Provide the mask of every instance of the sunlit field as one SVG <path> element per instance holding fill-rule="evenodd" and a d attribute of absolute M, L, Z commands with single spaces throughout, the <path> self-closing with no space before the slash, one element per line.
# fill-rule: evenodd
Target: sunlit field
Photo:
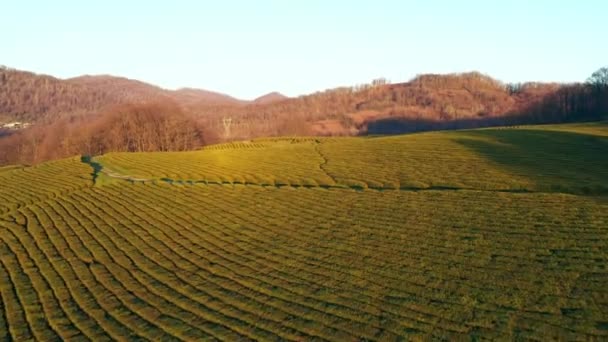
<path fill-rule="evenodd" d="M 608 124 L 588 124 L 516 127 L 427 133 L 386 137 L 319 138 L 274 138 L 215 145 L 189 152 L 120 153 L 65 159 L 30 167 L 0 168 L 0 340 L 295 340 L 357 341 L 361 340 L 462 339 L 602 340 L 608 337 Z"/>

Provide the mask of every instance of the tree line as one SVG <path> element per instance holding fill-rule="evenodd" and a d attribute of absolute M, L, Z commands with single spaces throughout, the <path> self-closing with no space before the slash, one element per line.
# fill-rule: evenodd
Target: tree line
<path fill-rule="evenodd" d="M 119 151 L 130 152 L 179 151 L 195 149 L 204 144 L 204 135 L 202 127 L 192 115 L 186 113 L 175 103 L 168 101 L 118 105 L 92 117 L 75 116 L 61 119 L 51 124 L 36 125 L 31 128 L 16 132 L 0 139 L 0 164 L 34 164 L 43 161 L 77 155 L 94 155 Z"/>

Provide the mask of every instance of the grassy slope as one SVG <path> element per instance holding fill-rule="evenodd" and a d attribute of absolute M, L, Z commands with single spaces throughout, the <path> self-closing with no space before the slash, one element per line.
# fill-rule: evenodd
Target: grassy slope
<path fill-rule="evenodd" d="M 102 177 L 104 186 L 92 187 L 90 166 L 73 159 L 0 173 L 0 195 L 6 211 L 0 222 L 0 339 L 135 339 L 197 339 L 213 337 L 226 340 L 395 340 L 401 337 L 452 339 L 479 337 L 498 339 L 604 339 L 608 337 L 608 200 L 605 193 L 608 178 L 606 124 L 530 127 L 419 134 L 398 137 L 326 139 L 275 139 L 216 146 L 192 153 L 112 154 L 96 158 L 106 170 L 144 178 L 249 183 L 254 185 L 211 185 L 161 181 L 133 182 Z M 331 188 L 267 187 L 263 184 L 326 184 Z M 401 187 L 404 191 L 355 191 L 347 186 L 369 186 L 385 189 Z M 520 189 L 544 192 L 518 193 L 499 191 Z"/>
<path fill-rule="evenodd" d="M 301 184 L 340 185 L 379 188 L 445 188 L 499 190 L 553 191 L 576 193 L 608 193 L 608 158 L 597 158 L 608 154 L 608 126 L 604 124 L 529 126 L 519 129 L 493 129 L 447 132 L 438 132 L 389 137 L 361 138 L 281 140 L 265 140 L 236 146 L 222 145 L 196 152 L 156 153 L 114 153 L 97 158 L 104 167 L 137 177 L 196 181 L 265 184 Z"/>
<path fill-rule="evenodd" d="M 25 205 L 51 198 L 59 196 L 66 193 L 92 185 L 91 175 L 92 171 L 87 165 L 80 162 L 79 158 L 71 158 L 62 160 L 45 163 L 34 167 L 7 167 L 0 170 L 0 214 L 5 213 L 12 209 Z"/>

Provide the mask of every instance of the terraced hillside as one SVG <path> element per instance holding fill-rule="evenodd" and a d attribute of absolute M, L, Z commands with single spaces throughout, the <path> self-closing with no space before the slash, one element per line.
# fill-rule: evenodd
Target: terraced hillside
<path fill-rule="evenodd" d="M 316 139 L 274 139 L 214 146 L 200 151 L 179 153 L 113 154 L 97 157 L 57 161 L 30 168 L 0 169 L 0 340 L 325 340 L 496 339 L 571 340 L 608 339 L 608 125 L 589 124 L 432 133 L 393 137 Z"/>

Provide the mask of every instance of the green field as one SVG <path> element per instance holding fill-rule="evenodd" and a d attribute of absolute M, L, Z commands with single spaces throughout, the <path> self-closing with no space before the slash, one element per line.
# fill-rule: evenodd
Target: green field
<path fill-rule="evenodd" d="M 314 340 L 355 341 L 517 339 L 546 340 L 608 340 L 608 123 L 595 123 L 427 133 L 388 137 L 332 138 L 277 138 L 210 146 L 199 151 L 168 153 L 113 153 L 92 158 L 76 157 L 35 166 L 0 169 L 0 340 Z"/>

